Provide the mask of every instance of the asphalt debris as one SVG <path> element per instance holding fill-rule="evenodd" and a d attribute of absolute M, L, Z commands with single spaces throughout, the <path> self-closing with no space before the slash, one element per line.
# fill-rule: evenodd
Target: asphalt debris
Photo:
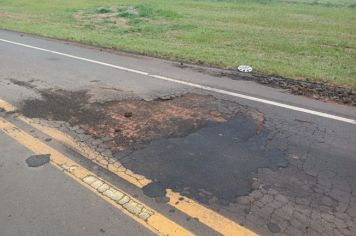
<path fill-rule="evenodd" d="M 207 67 L 202 66 L 198 65 L 186 64 L 182 65 L 177 63 L 176 66 L 182 69 L 189 69 L 193 70 L 197 72 L 208 74 L 218 77 L 227 77 L 236 80 L 247 80 L 252 81 L 271 87 L 284 89 L 289 92 L 295 95 L 307 96 L 318 100 L 327 101 L 331 101 L 343 104 L 349 105 L 356 106 L 356 90 L 351 88 L 344 87 L 333 85 L 329 83 L 321 81 L 318 82 L 306 79 L 307 80 L 299 80 L 295 79 L 272 76 L 267 76 L 254 73 L 246 73 L 240 72 L 236 70 L 230 70 Z"/>
<path fill-rule="evenodd" d="M 290 79 L 286 79 L 277 77 L 258 77 L 257 82 L 266 85 L 279 88 L 288 89 L 292 94 L 297 95 L 301 95 L 314 98 L 314 99 L 326 101 L 332 101 L 340 103 L 345 104 L 356 106 L 356 91 L 351 89 L 338 86 L 334 86 L 324 82 L 303 81 Z"/>
<path fill-rule="evenodd" d="M 124 115 L 127 119 L 128 118 L 132 117 L 133 113 L 131 112 L 125 112 Z"/>
<path fill-rule="evenodd" d="M 47 138 L 46 137 L 45 142 L 49 142 L 52 141 L 52 138 Z"/>

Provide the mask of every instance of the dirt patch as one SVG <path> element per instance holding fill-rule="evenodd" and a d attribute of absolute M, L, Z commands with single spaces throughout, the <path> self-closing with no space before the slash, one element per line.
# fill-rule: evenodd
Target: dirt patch
<path fill-rule="evenodd" d="M 78 21 L 85 25 L 90 25 L 98 27 L 96 28 L 101 28 L 103 29 L 114 26 L 129 26 L 128 24 L 128 20 L 123 17 L 120 17 L 117 12 L 97 12 L 89 13 L 84 11 L 80 11 L 74 15 L 74 18 Z"/>
<path fill-rule="evenodd" d="M 0 12 L 0 18 L 5 19 L 18 20 L 22 20 L 26 18 L 30 18 L 27 16 L 25 17 L 22 15 L 12 13 L 4 12 Z"/>
<path fill-rule="evenodd" d="M 42 118 L 50 120 L 64 121 L 68 122 L 71 126 L 78 126 L 88 134 L 97 139 L 105 138 L 105 144 L 109 146 L 113 152 L 135 149 L 154 140 L 168 138 L 186 136 L 198 130 L 211 124 L 221 124 L 239 115 L 248 117 L 256 123 L 256 133 L 260 132 L 263 127 L 263 115 L 259 112 L 250 110 L 233 102 L 219 100 L 211 96 L 206 96 L 194 94 L 188 94 L 174 98 L 165 98 L 152 101 L 136 100 L 131 100 L 113 101 L 101 103 L 89 103 L 90 97 L 86 91 L 80 91 L 74 92 L 59 90 L 45 90 L 40 92 L 43 99 L 31 99 L 24 101 L 20 109 L 23 114 L 32 118 Z"/>
<path fill-rule="evenodd" d="M 154 101 L 150 102 L 144 101 L 129 101 L 113 102 L 105 104 L 106 116 L 109 117 L 110 122 L 104 123 L 100 125 L 100 129 L 94 129 L 88 128 L 93 136 L 103 136 L 108 134 L 118 140 L 118 144 L 126 146 L 138 142 L 147 142 L 159 138 L 183 136 L 195 131 L 208 122 L 217 122 L 221 123 L 226 121 L 227 116 L 213 110 L 199 106 L 202 100 L 211 100 L 211 98 L 205 98 L 195 95 L 188 95 L 169 101 Z M 191 104 L 199 104 L 197 107 L 192 107 Z"/>
<path fill-rule="evenodd" d="M 152 25 L 161 25 L 173 18 L 177 18 L 181 17 L 176 11 L 166 10 L 150 6 L 150 4 L 143 3 L 136 5 L 127 5 L 109 6 L 80 10 L 74 14 L 74 18 L 79 22 L 85 27 L 90 29 L 103 30 L 114 30 L 120 33 L 124 32 L 127 33 L 138 33 L 142 31 L 142 26 L 147 24 Z"/>

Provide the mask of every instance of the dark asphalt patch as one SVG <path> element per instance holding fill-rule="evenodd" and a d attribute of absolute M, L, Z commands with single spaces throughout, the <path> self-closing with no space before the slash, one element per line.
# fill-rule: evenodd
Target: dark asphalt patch
<path fill-rule="evenodd" d="M 30 167 L 38 167 L 46 164 L 49 163 L 50 159 L 50 154 L 45 154 L 43 155 L 35 155 L 31 156 L 25 160 L 26 164 Z"/>
<path fill-rule="evenodd" d="M 92 125 L 103 119 L 104 117 L 101 113 L 94 109 L 88 109 L 87 107 L 89 96 L 87 95 L 87 91 L 79 91 L 71 92 L 73 91 L 55 90 L 37 90 L 41 95 L 42 99 L 31 99 L 25 100 L 21 106 L 20 112 L 26 116 L 32 118 L 42 118 L 50 120 L 66 121 L 73 125 L 80 123 L 84 123 L 90 125 Z"/>
<path fill-rule="evenodd" d="M 8 80 L 12 82 L 11 83 L 15 84 L 15 85 L 23 87 L 29 89 L 36 89 L 36 87 L 32 84 L 34 81 L 35 80 L 26 81 L 22 81 L 14 79 L 10 79 Z"/>
<path fill-rule="evenodd" d="M 161 184 L 154 182 L 152 182 L 142 188 L 143 191 L 145 195 L 146 195 L 153 198 L 162 197 L 164 197 L 166 194 L 166 189 L 160 185 Z"/>
<path fill-rule="evenodd" d="M 279 167 L 285 167 L 289 164 L 281 150 L 268 144 L 269 134 L 269 130 L 264 130 L 256 135 L 257 124 L 251 119 L 245 118 L 236 118 L 225 123 L 219 124 L 213 124 L 185 137 L 158 140 L 153 142 L 145 148 L 132 153 L 129 157 L 124 160 L 122 164 L 127 168 L 139 174 L 141 174 L 151 179 L 156 179 L 162 188 L 168 188 L 208 205 L 210 200 L 217 199 L 217 203 L 224 205 L 234 202 L 238 196 L 247 195 L 252 189 L 253 180 L 259 168 L 270 168 L 275 169 Z"/>

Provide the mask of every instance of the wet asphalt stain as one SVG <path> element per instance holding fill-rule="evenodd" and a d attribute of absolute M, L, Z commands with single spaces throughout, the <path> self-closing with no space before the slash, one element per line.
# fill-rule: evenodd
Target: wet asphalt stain
<path fill-rule="evenodd" d="M 35 155 L 31 156 L 25 160 L 25 161 L 29 168 L 30 167 L 37 167 L 42 166 L 48 163 L 49 163 L 50 159 L 50 154 L 44 154 L 42 155 Z"/>
<path fill-rule="evenodd" d="M 235 201 L 238 196 L 247 195 L 252 189 L 253 180 L 259 168 L 268 168 L 275 169 L 279 167 L 286 167 L 288 163 L 283 152 L 276 147 L 267 146 L 269 130 L 264 130 L 256 135 L 257 124 L 251 119 L 245 118 L 237 118 L 222 124 L 214 124 L 200 130 L 185 137 L 158 140 L 153 142 L 145 148 L 132 153 L 129 157 L 123 160 L 123 165 L 136 173 L 140 174 L 157 181 L 152 188 L 156 191 L 144 191 L 149 196 L 156 196 L 153 194 L 162 194 L 161 189 L 171 189 L 185 196 L 195 199 L 200 202 L 208 204 L 211 199 L 216 199 L 218 204 L 226 205 Z M 162 185 L 159 187 L 155 185 Z"/>
<path fill-rule="evenodd" d="M 84 123 L 90 125 L 96 124 L 98 121 L 102 120 L 104 116 L 101 113 L 94 109 L 89 109 L 87 108 L 89 96 L 85 90 L 72 92 L 73 91 L 55 90 L 42 90 L 38 92 L 40 92 L 42 99 L 30 99 L 23 101 L 21 108 L 21 113 L 28 117 L 33 118 L 43 118 L 51 120 L 66 121 L 73 125 L 80 123 Z"/>

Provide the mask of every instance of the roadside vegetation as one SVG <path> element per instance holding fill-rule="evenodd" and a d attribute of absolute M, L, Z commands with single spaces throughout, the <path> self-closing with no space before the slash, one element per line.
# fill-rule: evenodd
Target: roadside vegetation
<path fill-rule="evenodd" d="M 143 1 L 133 0 L 51 0 L 0 0 L 0 28 L 26 32 L 51 37 L 82 42 L 95 45 L 168 58 L 227 68 L 235 68 L 241 64 L 251 65 L 258 73 L 296 79 L 304 79 L 320 81 L 356 88 L 356 0 L 147 0 Z"/>

